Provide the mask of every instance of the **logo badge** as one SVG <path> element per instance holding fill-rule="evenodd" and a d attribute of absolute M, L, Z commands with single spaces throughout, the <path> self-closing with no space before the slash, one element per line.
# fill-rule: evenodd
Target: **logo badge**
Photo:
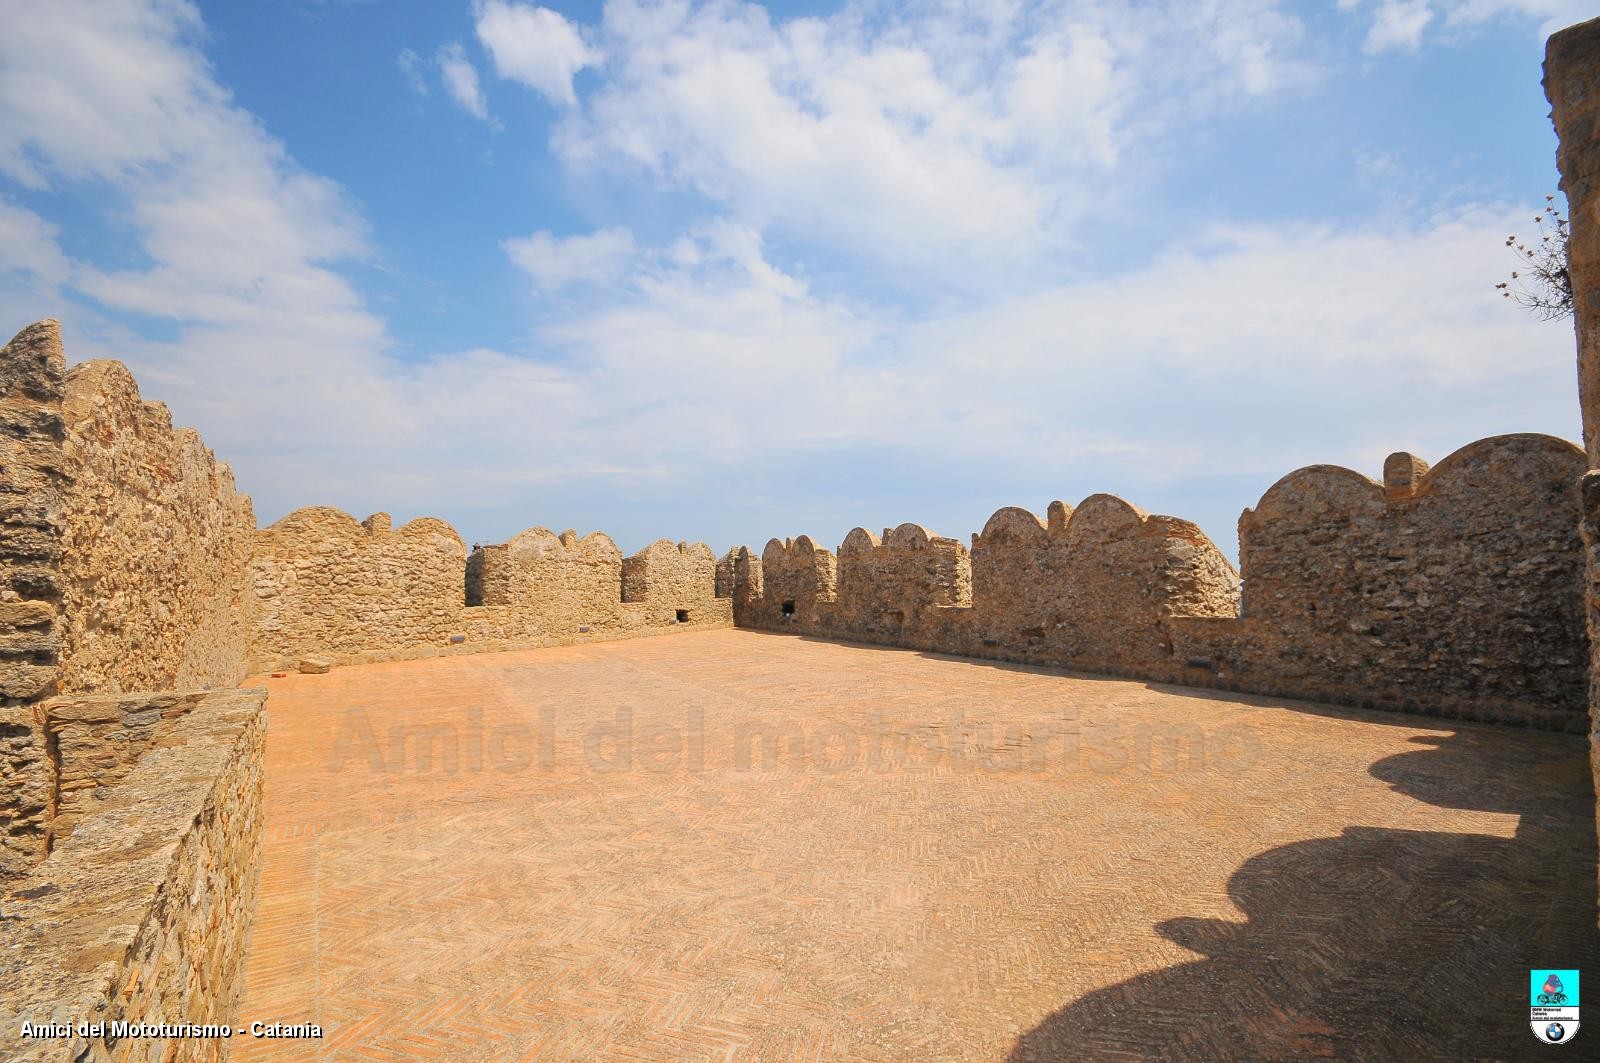
<path fill-rule="evenodd" d="M 1530 1025 L 1536 1037 L 1547 1044 L 1564 1044 L 1576 1036 L 1579 1026 L 1579 970 L 1535 969 L 1530 972 Z"/>

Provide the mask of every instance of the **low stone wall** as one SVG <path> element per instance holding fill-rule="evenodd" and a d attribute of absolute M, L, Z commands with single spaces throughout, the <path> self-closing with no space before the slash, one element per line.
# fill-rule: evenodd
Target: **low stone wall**
<path fill-rule="evenodd" d="M 0 351 L 0 710 L 16 709 L 55 694 L 205 688 L 235 685 L 249 672 L 295 667 L 304 658 L 326 658 L 336 664 L 507 649 L 732 625 L 731 602 L 716 586 L 716 559 L 704 544 L 658 542 L 626 560 L 604 534 L 558 536 L 540 527 L 469 557 L 459 534 L 441 519 L 420 518 L 395 529 L 382 512 L 360 522 L 335 508 L 307 506 L 258 532 L 249 498 L 236 491 L 231 472 L 191 429 L 175 429 L 165 405 L 144 400 L 130 371 L 116 361 L 91 361 L 67 369 L 57 321 L 45 320 L 25 329 Z M 43 857 L 45 809 L 36 807 L 40 780 L 22 777 L 43 763 L 38 721 L 26 712 L 0 712 L 0 775 L 13 783 L 0 798 L 0 876 Z"/>
<path fill-rule="evenodd" d="M 770 541 L 758 560 L 745 548 L 731 557 L 735 619 L 740 625 L 1179 683 L 1571 731 L 1585 730 L 1584 548 L 1578 533 L 1577 482 L 1586 462 L 1574 444 L 1542 435 L 1510 435 L 1478 441 L 1445 458 L 1435 470 L 1408 453 L 1390 457 L 1382 484 L 1348 469 L 1320 465 L 1284 476 L 1240 522 L 1242 579 L 1198 527 L 1178 518 L 1150 515 L 1110 495 L 1095 495 L 1074 508 L 1052 502 L 1047 521 L 1009 506 L 993 516 L 970 550 L 908 524 L 878 538 L 857 528 L 835 556 L 805 537 Z"/>
<path fill-rule="evenodd" d="M 256 624 L 252 658 L 257 672 L 291 668 L 307 656 L 347 664 L 527 648 L 647 636 L 694 628 L 727 627 L 733 623 L 730 599 L 716 595 L 716 558 L 705 544 L 674 544 L 663 540 L 627 559 L 603 532 L 579 535 L 534 526 L 502 544 L 477 547 L 468 556 L 457 533 L 445 522 L 424 517 L 392 531 L 385 513 L 361 522 L 335 509 L 315 507 L 298 511 L 259 533 L 253 569 Z"/>
<path fill-rule="evenodd" d="M 200 691 L 107 696 L 57 697 L 40 705 L 55 772 L 54 814 L 49 825 L 50 848 L 58 846 L 84 817 L 93 813 L 102 801 L 115 795 L 115 787 L 130 773 L 147 750 L 166 741 L 182 719 L 198 709 L 215 704 L 216 695 Z"/>
<path fill-rule="evenodd" d="M 580 628 L 589 628 L 584 634 L 615 631 L 623 626 L 622 591 L 623 554 L 609 537 L 598 531 L 580 537 L 573 529 L 558 534 L 540 526 L 526 529 L 503 544 L 475 548 L 467 561 L 467 602 L 472 605 L 500 609 L 504 618 L 499 637 L 509 639 L 534 639 L 545 633 L 552 635 L 577 634 Z"/>
<path fill-rule="evenodd" d="M 245 689 L 185 695 L 187 711 L 170 718 L 173 702 L 166 696 L 75 699 L 62 708 L 70 714 L 107 720 L 149 714 L 172 723 L 95 803 L 95 808 L 45 861 L 10 887 L 0 922 L 0 1032 L 12 1060 L 180 1061 L 216 1059 L 224 1041 L 189 1038 L 116 1038 L 110 1023 L 230 1024 L 235 1018 L 259 873 L 265 690 Z M 21 1039 L 21 1023 L 70 1025 L 74 1032 L 63 1038 Z M 77 1035 L 79 1022 L 107 1024 L 101 1036 Z"/>
<path fill-rule="evenodd" d="M 251 655 L 255 671 L 284 666 L 306 656 L 329 656 L 336 659 L 382 648 L 402 655 L 411 650 L 446 644 L 457 631 L 464 605 L 466 550 L 457 532 L 442 520 L 420 517 L 395 530 L 387 514 L 374 514 L 362 523 L 332 507 L 306 507 L 258 532 L 250 570 L 255 599 L 256 622 Z"/>
<path fill-rule="evenodd" d="M 678 624 L 725 626 L 731 623 L 731 603 L 717 593 L 716 580 L 717 558 L 705 543 L 674 542 L 662 538 L 622 561 L 622 602 L 639 606 L 639 622 L 651 627 L 666 627 Z"/>
<path fill-rule="evenodd" d="M 1166 619 L 1189 612 L 1233 613 L 1237 609 L 1238 579 L 1224 556 L 1193 524 L 1168 517 L 1152 516 L 1111 495 L 1095 495 L 1074 510 L 1060 502 L 1051 503 L 1049 524 L 1014 506 L 995 513 L 969 551 L 958 542 L 909 523 L 887 531 L 881 539 L 862 529 L 852 530 L 836 557 L 806 537 L 769 543 L 758 560 L 744 549 L 735 557 L 733 598 L 738 624 L 985 658 L 1011 660 L 1113 674 L 1166 676 L 1172 661 Z"/>

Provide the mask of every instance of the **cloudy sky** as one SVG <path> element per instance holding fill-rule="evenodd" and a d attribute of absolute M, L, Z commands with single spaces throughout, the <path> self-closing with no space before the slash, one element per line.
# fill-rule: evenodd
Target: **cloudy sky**
<path fill-rule="evenodd" d="M 1500 301 L 1492 286 L 1516 266 L 1504 244 L 1555 189 L 1554 140 L 1539 84 L 1543 37 L 1594 12 L 1581 0 L 1205 0 L 774 4 L 629 1 L 544 7 L 512 0 L 279 0 L 270 4 L 168 0 L 0 0 L 0 331 L 61 317 L 71 360 L 117 357 L 232 464 L 263 525 L 306 503 L 449 519 L 469 541 L 498 541 L 532 524 L 609 531 L 628 551 L 664 535 L 726 546 L 805 532 L 825 541 L 910 520 L 964 538 L 1001 505 L 1044 506 L 1103 490 L 1199 522 L 1232 555 L 1238 513 L 1292 467 L 1336 461 L 1375 475 L 1386 452 L 1408 448 L 1433 461 L 1479 436 L 1518 430 L 1579 436 L 1572 333 Z"/>

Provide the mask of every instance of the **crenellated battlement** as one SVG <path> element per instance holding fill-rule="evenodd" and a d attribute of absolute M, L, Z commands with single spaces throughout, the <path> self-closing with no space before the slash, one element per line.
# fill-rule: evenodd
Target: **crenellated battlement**
<path fill-rule="evenodd" d="M 759 564 L 734 581 L 735 619 L 741 625 L 1193 684 L 1571 730 L 1581 728 L 1585 656 L 1575 489 L 1584 457 L 1575 445 L 1552 437 L 1528 434 L 1493 437 L 1462 447 L 1432 468 L 1410 453 L 1390 456 L 1381 483 L 1345 467 L 1322 465 L 1300 469 L 1278 480 L 1240 520 L 1242 577 L 1199 527 L 1181 518 L 1149 514 L 1115 495 L 1092 494 L 1076 507 L 1052 501 L 1043 520 L 1024 508 L 1002 507 L 972 539 L 971 552 L 912 523 L 877 536 L 858 527 L 839 548 L 835 580 L 833 556 L 805 538 L 770 542 Z"/>

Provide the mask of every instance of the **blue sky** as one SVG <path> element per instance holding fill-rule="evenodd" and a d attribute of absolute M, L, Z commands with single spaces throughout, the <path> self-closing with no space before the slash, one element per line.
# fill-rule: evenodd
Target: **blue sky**
<path fill-rule="evenodd" d="M 661 536 L 727 546 L 804 532 L 834 544 L 851 528 L 914 522 L 965 538 L 1002 504 L 1034 509 L 1103 491 L 1198 522 L 1232 555 L 1238 513 L 1291 468 L 1332 461 L 1375 475 L 1386 452 L 1408 448 L 1433 461 L 1477 437 L 1513 430 L 1579 437 L 1571 327 L 1541 322 L 1497 298 L 1492 286 L 1514 267 L 1503 237 L 1526 232 L 1557 179 L 1539 68 L 1546 34 L 1593 13 L 1571 0 L 1400 0 L 890 4 L 605 3 L 544 6 L 507 0 L 284 0 L 280 3 L 69 0 L 13 6 L 0 42 L 0 329 L 60 316 L 71 360 L 117 357 L 232 464 L 263 525 L 304 504 L 444 517 L 470 541 L 498 542 L 530 525 L 607 531 L 628 551 Z"/>

